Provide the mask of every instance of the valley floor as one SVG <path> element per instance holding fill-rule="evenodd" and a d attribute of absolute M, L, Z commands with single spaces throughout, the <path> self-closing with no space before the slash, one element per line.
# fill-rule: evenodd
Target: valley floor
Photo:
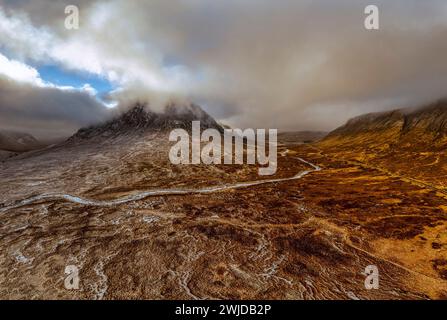
<path fill-rule="evenodd" d="M 60 196 L 38 197 L 49 190 L 46 186 L 33 185 L 28 193 L 4 189 L 0 211 L 0 298 L 67 299 L 447 299 L 447 201 L 437 191 L 426 186 L 414 184 L 374 168 L 336 158 L 307 145 L 291 145 L 280 148 L 278 181 L 266 181 L 236 188 L 229 187 L 203 192 L 190 192 L 183 194 L 152 194 L 145 197 L 134 197 L 137 189 L 141 191 L 143 182 L 132 187 L 116 178 L 113 184 L 101 188 L 52 190 L 60 195 L 66 192 L 94 202 L 83 202 Z M 183 181 L 182 189 L 202 189 L 219 184 L 218 174 L 231 175 L 222 185 L 232 185 L 256 179 L 248 170 L 218 169 L 212 177 L 198 170 L 189 185 Z M 67 290 L 64 286 L 66 265 L 75 265 L 79 270 L 80 290 Z M 379 289 L 365 290 L 365 267 L 376 265 L 379 271 Z M 145 190 L 163 189 L 163 175 L 152 185 Z M 8 167 L 3 175 L 11 181 L 15 180 L 14 170 Z M 166 189 L 173 189 L 173 181 L 168 181 Z M 131 199 L 118 203 L 112 199 Z M 146 170 L 142 163 L 137 170 Z M 304 173 L 294 179 L 286 179 Z"/>

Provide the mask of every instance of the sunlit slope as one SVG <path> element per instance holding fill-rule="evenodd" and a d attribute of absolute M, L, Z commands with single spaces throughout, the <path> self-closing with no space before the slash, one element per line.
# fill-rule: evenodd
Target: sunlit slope
<path fill-rule="evenodd" d="M 317 147 L 333 155 L 346 160 L 361 162 L 368 166 L 375 167 L 393 174 L 400 175 L 408 179 L 413 179 L 415 183 L 419 182 L 428 184 L 442 191 L 447 185 L 447 162 L 445 151 L 447 144 L 447 101 L 439 101 L 439 102 L 420 108 L 394 110 L 389 112 L 367 114 L 351 119 L 343 126 L 330 133 L 327 137 L 317 144 Z"/>

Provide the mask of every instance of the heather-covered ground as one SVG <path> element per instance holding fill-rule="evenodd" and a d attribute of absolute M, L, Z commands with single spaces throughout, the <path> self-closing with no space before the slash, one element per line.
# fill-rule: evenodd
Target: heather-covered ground
<path fill-rule="evenodd" d="M 287 178 L 306 171 L 307 175 L 295 179 L 206 193 L 154 196 L 112 205 L 106 202 L 148 190 L 180 188 L 197 190 L 213 186 L 228 185 L 260 179 L 254 166 L 174 166 L 167 163 L 168 146 L 160 138 L 129 140 L 123 137 L 113 143 L 65 146 L 30 158 L 2 163 L 1 180 L 9 182 L 1 185 L 3 210 L 0 214 L 0 294 L 1 298 L 136 299 L 188 299 L 211 298 L 248 299 L 434 299 L 447 297 L 447 225 L 445 211 L 446 200 L 436 191 L 426 186 L 413 184 L 395 175 L 352 162 L 348 162 L 308 145 L 280 146 L 277 178 Z M 93 200 L 102 200 L 101 205 L 91 205 L 54 197 L 24 203 L 19 201 L 41 194 L 52 192 L 66 193 Z M 363 269 L 369 265 L 376 265 L 380 273 L 380 287 L 376 290 L 365 290 Z M 66 290 L 64 286 L 66 265 L 76 265 L 80 271 L 80 290 Z M 322 168 L 318 172 L 312 164 Z"/>

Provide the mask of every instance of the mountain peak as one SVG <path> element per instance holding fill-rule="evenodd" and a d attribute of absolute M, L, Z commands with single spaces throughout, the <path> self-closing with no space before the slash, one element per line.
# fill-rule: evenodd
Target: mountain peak
<path fill-rule="evenodd" d="M 131 108 L 117 117 L 110 120 L 105 123 L 80 129 L 70 140 L 84 140 L 100 136 L 103 137 L 111 137 L 126 134 L 149 132 L 167 132 L 177 128 L 181 128 L 190 131 L 192 121 L 200 121 L 202 129 L 214 128 L 223 131 L 222 127 L 207 113 L 199 106 L 194 104 L 181 105 L 169 104 L 165 107 L 164 111 L 160 113 L 153 111 L 144 104 L 138 103 Z"/>

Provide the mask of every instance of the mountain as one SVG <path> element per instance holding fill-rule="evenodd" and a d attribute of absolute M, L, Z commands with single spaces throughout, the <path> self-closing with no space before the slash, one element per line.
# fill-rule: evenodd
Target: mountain
<path fill-rule="evenodd" d="M 327 136 L 320 144 L 320 146 L 331 147 L 359 147 L 382 150 L 391 148 L 405 149 L 422 151 L 425 150 L 441 150 L 447 145 L 447 100 L 442 100 L 435 103 L 419 108 L 401 109 L 385 112 L 367 114 L 351 119 L 344 125 L 331 132 Z"/>
<path fill-rule="evenodd" d="M 402 176 L 407 180 L 430 185 L 443 192 L 447 185 L 443 177 L 447 176 L 447 157 L 445 151 L 447 147 L 447 100 L 442 100 L 429 105 L 417 108 L 402 109 L 386 112 L 366 114 L 349 120 L 346 124 L 329 133 L 324 139 L 315 145 L 330 157 L 344 160 L 360 162 L 365 166 L 398 176 Z"/>
<path fill-rule="evenodd" d="M 137 299 L 203 299 L 215 297 L 225 299 L 420 299 L 447 297 L 447 277 L 445 251 L 447 242 L 445 201 L 429 188 L 416 187 L 394 176 L 386 175 L 366 166 L 391 167 L 393 163 L 410 175 L 432 168 L 434 174 L 444 175 L 445 160 L 441 152 L 422 153 L 396 150 L 394 161 L 390 152 L 367 151 L 369 144 L 358 144 L 350 148 L 316 149 L 316 144 L 286 144 L 279 147 L 278 172 L 274 177 L 260 177 L 256 165 L 174 165 L 169 158 L 171 143 L 165 134 L 176 127 L 190 128 L 192 120 L 201 120 L 203 128 L 218 126 L 212 118 L 196 106 L 170 107 L 163 113 L 154 113 L 138 105 L 103 124 L 81 130 L 68 142 L 24 154 L 0 164 L 1 270 L 8 270 L 8 276 L 0 279 L 0 297 L 7 299 Z M 362 135 L 366 138 L 378 132 L 393 132 L 396 122 L 392 116 L 381 119 L 356 121 L 327 141 L 348 141 Z M 61 285 L 55 285 L 54 275 L 62 276 L 67 263 L 82 267 L 82 290 L 67 290 Z M 364 290 L 361 270 L 372 263 L 387 271 L 387 277 L 380 278 L 380 290 Z M 345 163 L 341 160 L 368 154 L 361 165 Z M 310 134 L 295 133 L 284 135 L 293 142 Z M 384 122 L 380 131 L 372 125 Z"/>
<path fill-rule="evenodd" d="M 42 146 L 42 145 L 36 138 L 29 134 L 20 132 L 1 130 L 0 133 L 0 150 L 10 152 L 24 152 L 36 149 Z"/>
<path fill-rule="evenodd" d="M 90 139 L 96 137 L 106 137 L 104 138 L 114 137 L 126 134 L 159 133 L 165 133 L 177 128 L 182 128 L 190 132 L 192 121 L 200 121 L 202 130 L 210 128 L 214 128 L 222 131 L 223 129 L 215 120 L 200 107 L 194 104 L 186 105 L 178 105 L 170 104 L 166 106 L 164 112 L 160 113 L 154 112 L 142 104 L 137 104 L 126 112 L 115 118 L 107 122 L 102 124 L 81 129 L 72 137 L 69 140 L 69 141 Z"/>

